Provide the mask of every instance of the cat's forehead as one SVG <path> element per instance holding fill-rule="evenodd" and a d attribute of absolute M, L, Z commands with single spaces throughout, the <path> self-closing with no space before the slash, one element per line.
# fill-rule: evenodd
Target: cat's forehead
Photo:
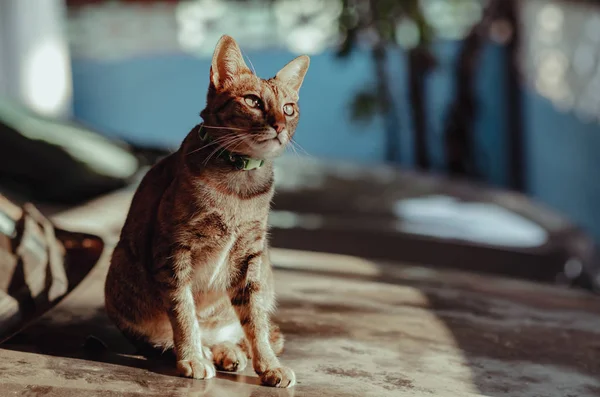
<path fill-rule="evenodd" d="M 239 77 L 235 85 L 235 94 L 241 96 L 252 93 L 260 95 L 265 100 L 271 99 L 280 100 L 291 100 L 296 101 L 298 100 L 298 96 L 297 92 L 275 78 L 265 79 L 259 77 L 253 74 L 245 74 Z"/>

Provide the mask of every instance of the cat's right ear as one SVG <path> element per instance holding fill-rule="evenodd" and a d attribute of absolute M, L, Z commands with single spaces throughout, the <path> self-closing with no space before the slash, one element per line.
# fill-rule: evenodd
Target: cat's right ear
<path fill-rule="evenodd" d="M 240 48 L 233 38 L 227 35 L 223 35 L 218 42 L 212 60 L 210 75 L 211 83 L 217 90 L 223 88 L 226 84 L 234 79 L 237 75 L 245 73 L 251 73 L 243 58 Z"/>
<path fill-rule="evenodd" d="M 282 69 L 276 74 L 276 79 L 284 83 L 297 92 L 299 91 L 310 64 L 310 59 L 307 55 L 303 55 L 296 58 L 290 62 Z"/>

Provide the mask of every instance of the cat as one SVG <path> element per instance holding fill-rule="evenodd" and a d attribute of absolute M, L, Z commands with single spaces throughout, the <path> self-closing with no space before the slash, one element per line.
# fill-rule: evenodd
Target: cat
<path fill-rule="evenodd" d="M 163 159 L 148 171 L 135 193 L 117 245 L 113 253 L 105 285 L 105 305 L 108 316 L 131 342 L 144 351 L 172 351 L 176 357 L 176 367 L 180 376 L 201 379 L 215 377 L 215 368 L 226 371 L 242 371 L 250 358 L 262 384 L 275 387 L 292 387 L 295 383 L 295 373 L 280 363 L 278 356 L 282 352 L 284 339 L 271 317 L 275 307 L 272 270 L 268 255 L 267 219 L 274 190 L 273 160 L 283 152 L 295 133 L 299 116 L 299 92 L 310 63 L 309 57 L 305 55 L 293 59 L 269 80 L 258 78 L 247 66 L 235 40 L 225 34 L 218 42 L 212 59 L 206 108 L 199 114 L 204 121 L 190 131 L 177 151 Z"/>

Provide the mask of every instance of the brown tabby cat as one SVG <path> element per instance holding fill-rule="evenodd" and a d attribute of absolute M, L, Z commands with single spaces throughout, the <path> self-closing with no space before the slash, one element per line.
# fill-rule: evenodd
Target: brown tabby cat
<path fill-rule="evenodd" d="M 301 56 L 293 60 L 269 80 L 263 80 L 249 70 L 235 41 L 230 36 L 223 36 L 218 43 L 212 61 L 206 108 L 201 113 L 204 123 L 192 129 L 183 142 L 179 150 L 158 163 L 147 173 L 136 192 L 118 244 L 115 249 L 105 287 L 107 313 L 124 334 L 139 347 L 157 348 L 164 351 L 173 348 L 177 361 L 177 370 L 182 376 L 205 379 L 215 376 L 215 367 L 227 371 L 243 371 L 249 357 L 263 384 L 276 387 L 289 387 L 295 384 L 295 373 L 281 365 L 276 355 L 283 350 L 283 338 L 269 317 L 274 309 L 274 291 L 267 239 L 267 218 L 273 193 L 273 159 L 281 153 L 294 134 L 298 121 L 298 93 L 309 65 L 309 57 Z"/>

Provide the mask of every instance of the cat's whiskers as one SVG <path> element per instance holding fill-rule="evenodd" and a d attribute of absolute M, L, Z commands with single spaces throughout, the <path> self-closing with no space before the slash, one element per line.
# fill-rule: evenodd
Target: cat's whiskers
<path fill-rule="evenodd" d="M 296 160 L 300 160 L 300 157 L 296 149 L 293 144 L 289 146 L 288 146 L 293 152 L 295 156 Z"/>
<path fill-rule="evenodd" d="M 241 140 L 231 149 L 227 149 L 231 151 L 231 152 L 235 152 L 235 151 L 239 146 L 242 142 L 243 144 L 243 140 Z"/>
<path fill-rule="evenodd" d="M 213 145 L 216 146 L 214 150 L 209 154 L 203 163 L 203 164 L 207 164 L 207 163 L 210 158 L 210 157 L 223 148 L 223 143 L 227 142 L 227 141 L 235 138 L 235 135 L 234 137 L 228 136 L 223 136 L 209 143 L 206 147 Z"/>
<path fill-rule="evenodd" d="M 312 159 L 314 156 L 312 155 L 307 151 L 295 140 L 294 141 L 293 136 L 290 140 L 290 141 L 292 144 L 292 146 L 296 147 L 301 150 L 304 154 L 306 156 Z"/>
<path fill-rule="evenodd" d="M 264 128 L 257 128 L 259 127 L 253 128 L 241 128 L 237 127 L 221 126 L 211 126 L 203 124 L 203 128 L 214 129 L 219 129 L 237 131 L 241 131 L 248 132 L 264 130 Z"/>
<path fill-rule="evenodd" d="M 217 152 L 225 150 L 228 150 L 228 147 L 235 143 L 240 143 L 247 137 L 244 135 L 237 135 L 230 137 L 225 137 L 230 139 L 229 140 L 225 140 L 220 144 L 218 146 L 214 151 L 209 154 L 203 163 L 204 165 L 208 164 L 208 162 Z"/>
<path fill-rule="evenodd" d="M 250 66 L 254 75 L 256 75 L 256 71 L 253 64 L 251 60 L 245 52 L 242 52 L 244 58 L 245 57 L 247 59 L 250 64 Z"/>
<path fill-rule="evenodd" d="M 295 146 L 293 142 L 292 141 L 292 146 L 294 151 L 296 154 L 296 158 L 299 164 L 302 160 L 302 155 L 298 150 L 298 148 L 296 144 Z"/>
<path fill-rule="evenodd" d="M 195 153 L 208 147 L 214 145 L 218 145 L 223 142 L 230 138 L 230 136 L 222 136 L 210 142 L 205 145 L 190 152 L 185 155 L 190 155 Z"/>
<path fill-rule="evenodd" d="M 246 138 L 246 135 L 241 135 L 237 137 L 239 139 L 234 139 L 227 142 L 223 147 L 224 149 L 229 151 L 231 152 L 237 148 Z M 232 149 L 231 147 L 234 143 L 236 146 Z"/>
<path fill-rule="evenodd" d="M 218 146 L 215 150 L 208 155 L 203 162 L 203 166 L 204 164 L 206 166 L 213 155 L 214 155 L 221 150 L 223 150 L 224 149 L 220 146 Z"/>
<path fill-rule="evenodd" d="M 241 139 L 241 136 L 234 136 L 232 137 L 226 137 L 229 139 L 226 139 L 220 144 L 208 155 L 203 163 L 204 165 L 208 164 L 209 160 L 217 153 L 220 151 L 226 150 L 226 147 L 233 142 Z"/>

